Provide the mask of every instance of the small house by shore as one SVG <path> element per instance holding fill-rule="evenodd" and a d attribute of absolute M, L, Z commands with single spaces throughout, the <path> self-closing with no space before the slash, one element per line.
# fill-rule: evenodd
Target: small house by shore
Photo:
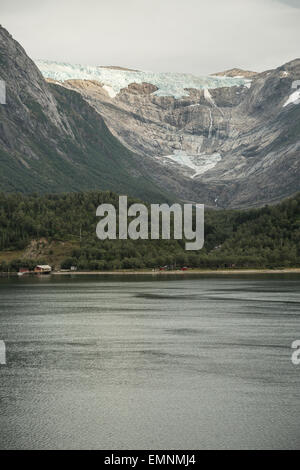
<path fill-rule="evenodd" d="M 37 265 L 34 269 L 34 273 L 41 274 L 50 274 L 52 270 L 51 266 L 47 265 Z"/>

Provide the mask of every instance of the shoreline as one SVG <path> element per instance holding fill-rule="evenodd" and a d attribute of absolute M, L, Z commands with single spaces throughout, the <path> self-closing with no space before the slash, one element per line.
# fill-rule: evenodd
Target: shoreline
<path fill-rule="evenodd" d="M 54 271 L 48 274 L 25 273 L 24 276 L 26 277 L 34 275 L 35 276 L 41 276 L 46 277 L 54 275 L 55 276 L 86 275 L 125 276 L 129 275 L 142 276 L 148 275 L 155 276 L 169 276 L 167 275 L 175 276 L 204 275 L 240 275 L 271 274 L 300 274 L 300 268 L 284 268 L 280 269 L 222 269 L 216 270 L 194 269 L 183 271 L 179 270 L 161 271 L 150 271 L 145 270 L 141 271 L 125 270 L 119 271 Z M 17 272 L 0 272 L 0 277 L 19 277 Z"/>
<path fill-rule="evenodd" d="M 300 274 L 300 268 L 285 268 L 281 269 L 250 269 L 248 270 L 244 269 L 228 270 L 230 269 L 216 270 L 206 270 L 194 269 L 183 271 L 179 270 L 161 271 L 72 271 L 57 271 L 50 273 L 53 275 L 155 275 L 179 275 L 202 274 L 268 274 L 276 274 L 295 273 Z"/>

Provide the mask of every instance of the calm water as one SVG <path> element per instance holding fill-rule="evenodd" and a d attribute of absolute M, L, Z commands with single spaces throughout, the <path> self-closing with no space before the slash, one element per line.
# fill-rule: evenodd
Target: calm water
<path fill-rule="evenodd" d="M 300 448 L 300 367 L 291 363 L 291 343 L 300 337 L 300 276 L 294 275 L 191 277 L 182 279 L 166 277 L 156 280 L 151 277 L 110 277 L 90 276 L 14 279 L 0 279 L 0 338 L 7 343 L 7 365 L 0 368 L 0 448 L 53 448 L 154 449 L 257 448 Z"/>

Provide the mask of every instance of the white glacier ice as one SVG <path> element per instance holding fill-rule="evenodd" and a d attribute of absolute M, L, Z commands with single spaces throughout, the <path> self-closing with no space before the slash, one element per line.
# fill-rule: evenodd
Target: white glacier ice
<path fill-rule="evenodd" d="M 185 167 L 192 170 L 191 178 L 195 178 L 197 176 L 202 174 L 215 167 L 222 159 L 221 155 L 218 153 L 214 153 L 209 155 L 204 153 L 197 154 L 193 155 L 189 155 L 184 151 L 175 151 L 174 154 L 162 157 L 158 157 L 160 161 L 166 164 L 169 162 Z"/>
<path fill-rule="evenodd" d="M 105 85 L 104 84 L 103 89 L 105 89 L 111 98 L 114 98 L 117 94 L 114 89 L 111 86 Z"/>
<path fill-rule="evenodd" d="M 294 91 L 290 96 L 283 106 L 284 107 L 288 106 L 290 104 L 296 104 L 294 105 L 300 104 L 300 89 L 297 89 L 299 90 Z"/>
<path fill-rule="evenodd" d="M 75 64 L 62 63 L 42 60 L 37 60 L 36 64 L 40 70 L 44 77 L 59 81 L 63 81 L 71 79 L 79 79 L 96 80 L 102 83 L 111 97 L 116 96 L 122 88 L 126 88 L 130 83 L 141 83 L 145 82 L 155 85 L 158 89 L 154 94 L 161 96 L 172 96 L 176 98 L 180 98 L 189 94 L 186 89 L 190 88 L 199 89 L 210 89 L 223 87 L 240 86 L 247 86 L 249 81 L 241 77 L 236 78 L 220 76 L 195 76 L 190 74 L 176 73 L 158 73 L 146 71 L 121 70 L 107 67 L 87 66 Z"/>

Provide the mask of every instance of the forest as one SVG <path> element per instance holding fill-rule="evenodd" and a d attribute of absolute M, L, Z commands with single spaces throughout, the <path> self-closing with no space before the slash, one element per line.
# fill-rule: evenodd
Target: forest
<path fill-rule="evenodd" d="M 33 268 L 37 264 L 50 264 L 56 269 L 68 269 L 73 266 L 80 270 L 121 270 L 158 269 L 165 266 L 169 269 L 179 269 L 183 267 L 207 269 L 265 268 L 300 267 L 300 193 L 276 205 L 246 210 L 205 210 L 205 241 L 203 249 L 198 251 L 185 251 L 185 240 L 99 240 L 96 236 L 96 208 L 103 203 L 118 205 L 118 195 L 110 191 L 93 191 L 75 193 L 40 195 L 36 194 L 30 195 L 0 193 L 0 272 L 17 271 L 21 267 Z M 127 203 L 141 202 L 130 198 Z"/>

